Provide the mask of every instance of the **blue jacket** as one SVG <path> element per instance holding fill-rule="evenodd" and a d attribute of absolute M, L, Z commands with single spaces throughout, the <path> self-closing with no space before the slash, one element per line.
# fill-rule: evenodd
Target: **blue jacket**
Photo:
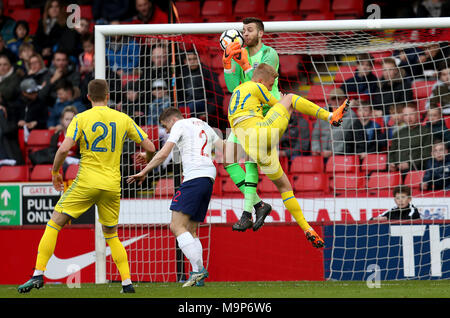
<path fill-rule="evenodd" d="M 47 127 L 53 127 L 59 125 L 62 112 L 66 106 L 75 106 L 77 109 L 79 114 L 80 113 L 87 109 L 86 108 L 84 104 L 82 103 L 81 99 L 75 99 L 75 100 L 64 102 L 62 103 L 57 100 L 57 101 L 54 106 L 50 108 L 49 117 L 47 121 Z"/>
<path fill-rule="evenodd" d="M 426 164 L 426 171 L 423 180 L 424 183 L 430 183 L 430 187 L 427 189 L 442 190 L 442 189 L 449 190 L 450 188 L 450 154 L 448 154 L 443 161 L 438 161 L 433 158 L 429 159 Z"/>

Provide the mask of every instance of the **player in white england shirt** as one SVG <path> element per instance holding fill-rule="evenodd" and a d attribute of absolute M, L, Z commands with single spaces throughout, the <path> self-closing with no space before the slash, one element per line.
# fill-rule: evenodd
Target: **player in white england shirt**
<path fill-rule="evenodd" d="M 180 248 L 193 267 L 188 280 L 183 286 L 202 286 L 209 272 L 203 267 L 202 252 L 202 246 L 197 234 L 198 224 L 204 221 L 208 208 L 216 175 L 216 168 L 212 160 L 211 153 L 213 147 L 223 152 L 224 142 L 207 123 L 197 118 L 184 119 L 181 112 L 176 108 L 171 107 L 164 110 L 161 114 L 159 120 L 161 125 L 169 134 L 168 139 L 162 148 L 156 154 L 142 171 L 128 178 L 127 183 L 138 181 L 141 185 L 147 174 L 155 168 L 162 164 L 172 151 L 175 145 L 179 148 L 182 160 L 183 176 L 183 181 L 173 198 L 170 207 L 172 214 L 170 229 L 175 236 Z"/>

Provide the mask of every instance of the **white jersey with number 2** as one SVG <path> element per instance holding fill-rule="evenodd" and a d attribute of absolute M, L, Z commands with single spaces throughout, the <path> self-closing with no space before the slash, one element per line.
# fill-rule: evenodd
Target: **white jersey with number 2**
<path fill-rule="evenodd" d="M 214 143 L 221 139 L 207 123 L 197 118 L 189 118 L 187 119 L 179 119 L 172 127 L 167 142 L 172 142 L 176 144 L 180 151 L 182 162 L 184 182 L 195 178 L 204 177 L 209 177 L 214 180 L 216 176 L 216 168 L 212 160 L 211 153 Z"/>

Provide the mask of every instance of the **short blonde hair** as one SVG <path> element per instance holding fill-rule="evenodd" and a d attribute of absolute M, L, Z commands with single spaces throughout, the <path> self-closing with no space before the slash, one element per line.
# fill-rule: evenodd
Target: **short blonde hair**
<path fill-rule="evenodd" d="M 260 63 L 254 71 L 252 76 L 252 80 L 261 79 L 268 79 L 272 77 L 276 79 L 279 75 L 275 68 L 270 65 L 265 63 Z"/>

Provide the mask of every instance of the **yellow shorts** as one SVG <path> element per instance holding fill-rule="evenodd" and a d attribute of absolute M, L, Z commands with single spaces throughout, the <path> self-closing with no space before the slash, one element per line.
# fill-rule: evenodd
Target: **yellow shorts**
<path fill-rule="evenodd" d="M 75 219 L 79 217 L 89 209 L 95 203 L 97 206 L 99 218 L 99 222 L 103 225 L 110 227 L 117 225 L 119 216 L 120 206 L 120 192 L 95 189 L 79 186 L 74 182 L 60 198 L 55 207 L 55 211 L 66 214 Z"/>
<path fill-rule="evenodd" d="M 235 125 L 232 130 L 248 155 L 257 163 L 263 173 L 267 175 L 271 180 L 275 180 L 281 177 L 284 173 L 279 162 L 279 155 L 277 149 L 280 139 L 284 133 L 288 126 L 290 115 L 286 108 L 282 104 L 277 103 L 269 110 L 264 118 L 255 117 L 244 120 Z"/>

